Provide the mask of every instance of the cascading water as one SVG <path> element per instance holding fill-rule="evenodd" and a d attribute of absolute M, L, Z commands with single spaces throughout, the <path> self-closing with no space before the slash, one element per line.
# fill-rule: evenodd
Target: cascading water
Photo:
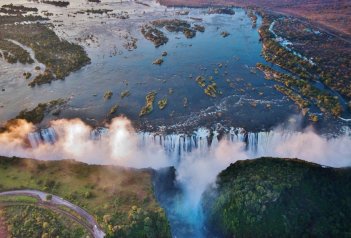
<path fill-rule="evenodd" d="M 39 130 L 35 132 L 31 133 L 28 134 L 28 139 L 30 143 L 30 145 L 34 148 L 38 146 L 39 144 L 43 143 L 50 144 L 54 144 L 57 140 L 57 136 L 55 130 L 51 127 L 48 128 Z"/>
<path fill-rule="evenodd" d="M 88 150 L 85 156 L 94 151 L 88 149 L 93 146 L 93 150 L 98 150 L 107 143 L 110 149 L 119 148 L 118 152 L 126 152 L 121 146 L 127 149 L 138 150 L 142 152 L 136 156 L 151 159 L 157 159 L 158 154 L 154 154 L 154 150 L 146 156 L 147 148 L 157 148 L 161 150 L 169 162 L 166 166 L 174 166 L 157 172 L 154 181 L 156 198 L 165 209 L 169 219 L 174 237 L 193 237 L 198 238 L 209 237 L 203 225 L 203 215 L 200 204 L 202 193 L 208 184 L 214 182 L 218 173 L 232 163 L 239 159 L 254 158 L 264 156 L 295 157 L 309 160 L 318 158 L 321 165 L 344 166 L 350 163 L 349 159 L 350 133 L 343 133 L 347 137 L 340 137 L 333 140 L 322 137 L 311 131 L 300 132 L 287 130 L 276 130 L 264 132 L 248 132 L 241 128 L 231 128 L 224 133 L 201 128 L 190 134 L 166 134 L 147 132 L 135 132 L 131 129 L 132 136 L 126 137 L 127 130 L 117 129 L 121 127 L 98 128 L 82 130 L 77 127 L 68 127 L 69 137 L 63 139 L 62 128 L 56 128 L 54 123 L 53 127 L 39 130 L 28 134 L 28 141 L 33 148 L 37 148 L 42 144 L 59 144 L 61 140 L 68 139 L 70 145 L 76 140 L 79 148 L 83 151 Z M 328 158 L 335 157 L 336 151 L 344 151 L 339 160 L 333 159 L 332 163 Z M 127 147 L 131 144 L 130 139 L 137 147 Z M 68 148 L 73 151 L 77 145 Z M 321 150 L 325 151 L 322 155 L 317 153 Z M 98 151 L 97 156 L 101 156 Z M 149 164 L 145 166 L 153 166 Z"/>
<path fill-rule="evenodd" d="M 146 132 L 137 132 L 138 144 L 140 148 L 150 144 L 153 144 L 161 146 L 172 161 L 179 161 L 187 154 L 195 150 L 205 153 L 219 143 L 219 133 L 215 131 L 213 132 L 204 128 L 200 128 L 189 135 L 185 134 L 170 134 L 166 135 L 158 133 Z M 278 132 L 274 131 L 262 132 L 247 132 L 241 128 L 232 128 L 220 138 L 224 139 L 232 143 L 244 143 L 247 153 L 252 156 L 260 156 L 269 155 L 269 151 L 273 148 L 276 143 L 288 140 L 293 135 L 300 132 L 284 131 Z M 53 144 L 58 140 L 58 136 L 54 128 L 50 127 L 27 134 L 30 145 L 34 148 L 41 144 Z M 103 137 L 108 135 L 109 132 L 107 128 L 100 127 L 92 130 L 90 136 L 87 140 L 99 140 Z"/>

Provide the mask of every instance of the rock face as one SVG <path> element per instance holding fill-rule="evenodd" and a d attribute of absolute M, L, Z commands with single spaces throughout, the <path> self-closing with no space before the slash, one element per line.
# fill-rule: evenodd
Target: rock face
<path fill-rule="evenodd" d="M 203 205 L 207 218 L 208 228 L 223 237 L 271 237 L 301 237 L 302 235 L 324 237 L 341 237 L 350 232 L 351 212 L 350 196 L 351 192 L 351 169 L 340 169 L 324 168 L 318 165 L 298 160 L 270 158 L 263 158 L 254 160 L 240 161 L 231 165 L 217 176 L 216 188 L 208 188 L 203 198 Z"/>

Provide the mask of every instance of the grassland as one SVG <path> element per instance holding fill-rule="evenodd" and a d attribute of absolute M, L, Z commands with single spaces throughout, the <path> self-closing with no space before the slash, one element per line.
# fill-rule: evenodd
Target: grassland
<path fill-rule="evenodd" d="M 324 168 L 318 165 L 298 160 L 287 159 L 261 158 L 261 159 L 236 162 L 220 173 L 217 179 L 216 188 L 209 189 L 206 193 L 203 206 L 208 217 L 207 224 L 214 231 L 224 237 L 272 237 L 349 237 L 351 230 L 350 224 L 351 200 L 351 169 L 343 169 Z"/>
<path fill-rule="evenodd" d="M 70 160 L 60 161 L 38 161 L 29 159 L 11 158 L 0 157 L 0 189 L 4 190 L 21 189 L 25 188 L 45 191 L 60 196 L 85 209 L 94 216 L 109 237 L 170 237 L 170 228 L 164 212 L 159 206 L 154 197 L 152 183 L 152 178 L 153 172 L 150 170 L 139 170 L 123 168 L 112 166 L 89 165 Z"/>

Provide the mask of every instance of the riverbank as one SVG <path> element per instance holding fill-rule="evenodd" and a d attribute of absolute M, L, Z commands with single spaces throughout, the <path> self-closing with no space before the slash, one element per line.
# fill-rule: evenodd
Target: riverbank
<path fill-rule="evenodd" d="M 158 237 L 170 237 L 168 223 L 163 211 L 156 201 L 152 191 L 152 185 L 151 178 L 153 173 L 149 170 L 139 170 L 110 166 L 88 165 L 70 160 L 56 161 L 42 161 L 27 159 L 0 157 L 0 186 L 2 191 L 17 189 L 35 189 L 43 191 L 50 194 L 55 194 L 86 210 L 94 217 L 105 233 L 111 235 L 115 234 L 119 236 L 126 237 L 128 232 L 128 237 L 140 237 L 136 234 L 146 234 L 155 233 L 161 235 Z M 53 198 L 60 202 L 59 198 L 53 197 Z M 135 213 L 133 217 L 128 216 Z"/>

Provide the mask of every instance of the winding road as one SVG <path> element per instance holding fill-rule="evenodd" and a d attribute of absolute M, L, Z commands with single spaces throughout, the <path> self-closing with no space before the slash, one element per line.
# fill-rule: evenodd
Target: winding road
<path fill-rule="evenodd" d="M 91 215 L 83 209 L 58 196 L 52 195 L 52 199 L 48 201 L 46 198 L 49 194 L 47 193 L 35 190 L 15 190 L 11 191 L 0 192 L 0 196 L 26 195 L 39 198 L 39 206 L 45 207 L 64 214 L 70 217 L 88 229 L 92 234 L 94 238 L 104 238 L 105 234 L 93 217 L 92 215 Z M 86 223 L 82 223 L 82 221 L 68 212 L 58 208 L 60 206 L 64 206 L 76 212 L 80 216 L 86 220 Z"/>

